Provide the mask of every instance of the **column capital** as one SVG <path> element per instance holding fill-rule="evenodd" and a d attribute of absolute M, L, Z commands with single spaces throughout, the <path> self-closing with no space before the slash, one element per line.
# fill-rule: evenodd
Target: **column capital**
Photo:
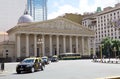
<path fill-rule="evenodd" d="M 21 33 L 18 33 L 15 35 L 20 36 L 21 36 Z"/>
<path fill-rule="evenodd" d="M 50 34 L 49 36 L 51 37 L 54 36 Z"/>
<path fill-rule="evenodd" d="M 24 35 L 29 36 L 30 34 L 25 33 L 27 34 Z"/>
<path fill-rule="evenodd" d="M 39 34 L 34 34 L 36 36 Z"/>
<path fill-rule="evenodd" d="M 43 36 L 45 36 L 45 34 L 40 34 Z"/>
<path fill-rule="evenodd" d="M 63 35 L 64 39 L 66 36 L 67 35 Z"/>
<path fill-rule="evenodd" d="M 56 35 L 58 37 L 61 35 Z"/>

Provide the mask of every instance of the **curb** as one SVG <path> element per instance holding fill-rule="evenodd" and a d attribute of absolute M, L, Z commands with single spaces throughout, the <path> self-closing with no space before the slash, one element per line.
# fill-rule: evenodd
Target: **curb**
<path fill-rule="evenodd" d="M 0 76 L 4 76 L 5 75 L 9 73 L 6 71 L 0 71 Z"/>
<path fill-rule="evenodd" d="M 109 77 L 101 78 L 96 78 L 99 79 L 120 79 L 120 76 L 111 76 L 113 77 Z"/>

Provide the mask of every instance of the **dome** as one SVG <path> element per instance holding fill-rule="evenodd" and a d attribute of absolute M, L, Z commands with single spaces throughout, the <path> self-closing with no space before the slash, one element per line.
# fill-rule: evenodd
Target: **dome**
<path fill-rule="evenodd" d="M 27 14 L 25 14 L 21 16 L 18 21 L 18 24 L 23 23 L 33 22 L 33 18 L 29 15 Z"/>

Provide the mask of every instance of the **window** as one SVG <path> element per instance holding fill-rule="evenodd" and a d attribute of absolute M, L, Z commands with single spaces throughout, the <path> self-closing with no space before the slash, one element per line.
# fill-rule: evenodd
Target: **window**
<path fill-rule="evenodd" d="M 112 16 L 112 14 L 109 15 Z"/>
<path fill-rule="evenodd" d="M 116 13 L 113 14 L 116 15 Z"/>
<path fill-rule="evenodd" d="M 117 13 L 119 16 L 119 11 Z"/>

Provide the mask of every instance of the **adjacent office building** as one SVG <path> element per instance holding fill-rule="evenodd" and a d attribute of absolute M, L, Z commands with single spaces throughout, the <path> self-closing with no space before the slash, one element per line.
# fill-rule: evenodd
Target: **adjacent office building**
<path fill-rule="evenodd" d="M 83 22 L 82 20 L 82 25 L 88 28 L 92 29 L 96 31 L 96 39 L 95 37 L 96 48 L 98 48 L 98 44 L 101 43 L 102 39 L 106 38 L 104 37 L 109 37 L 113 39 L 120 39 L 120 29 L 119 31 L 118 27 L 120 28 L 119 26 L 120 24 L 119 25 L 120 19 L 120 3 L 119 3 L 114 6 L 116 7 L 107 7 L 103 9 L 103 11 L 95 13 L 91 15 L 84 17 Z M 116 26 L 117 28 L 115 28 Z"/>
<path fill-rule="evenodd" d="M 47 20 L 47 0 L 27 0 L 27 7 L 29 14 L 33 17 L 34 21 L 42 21 Z"/>

